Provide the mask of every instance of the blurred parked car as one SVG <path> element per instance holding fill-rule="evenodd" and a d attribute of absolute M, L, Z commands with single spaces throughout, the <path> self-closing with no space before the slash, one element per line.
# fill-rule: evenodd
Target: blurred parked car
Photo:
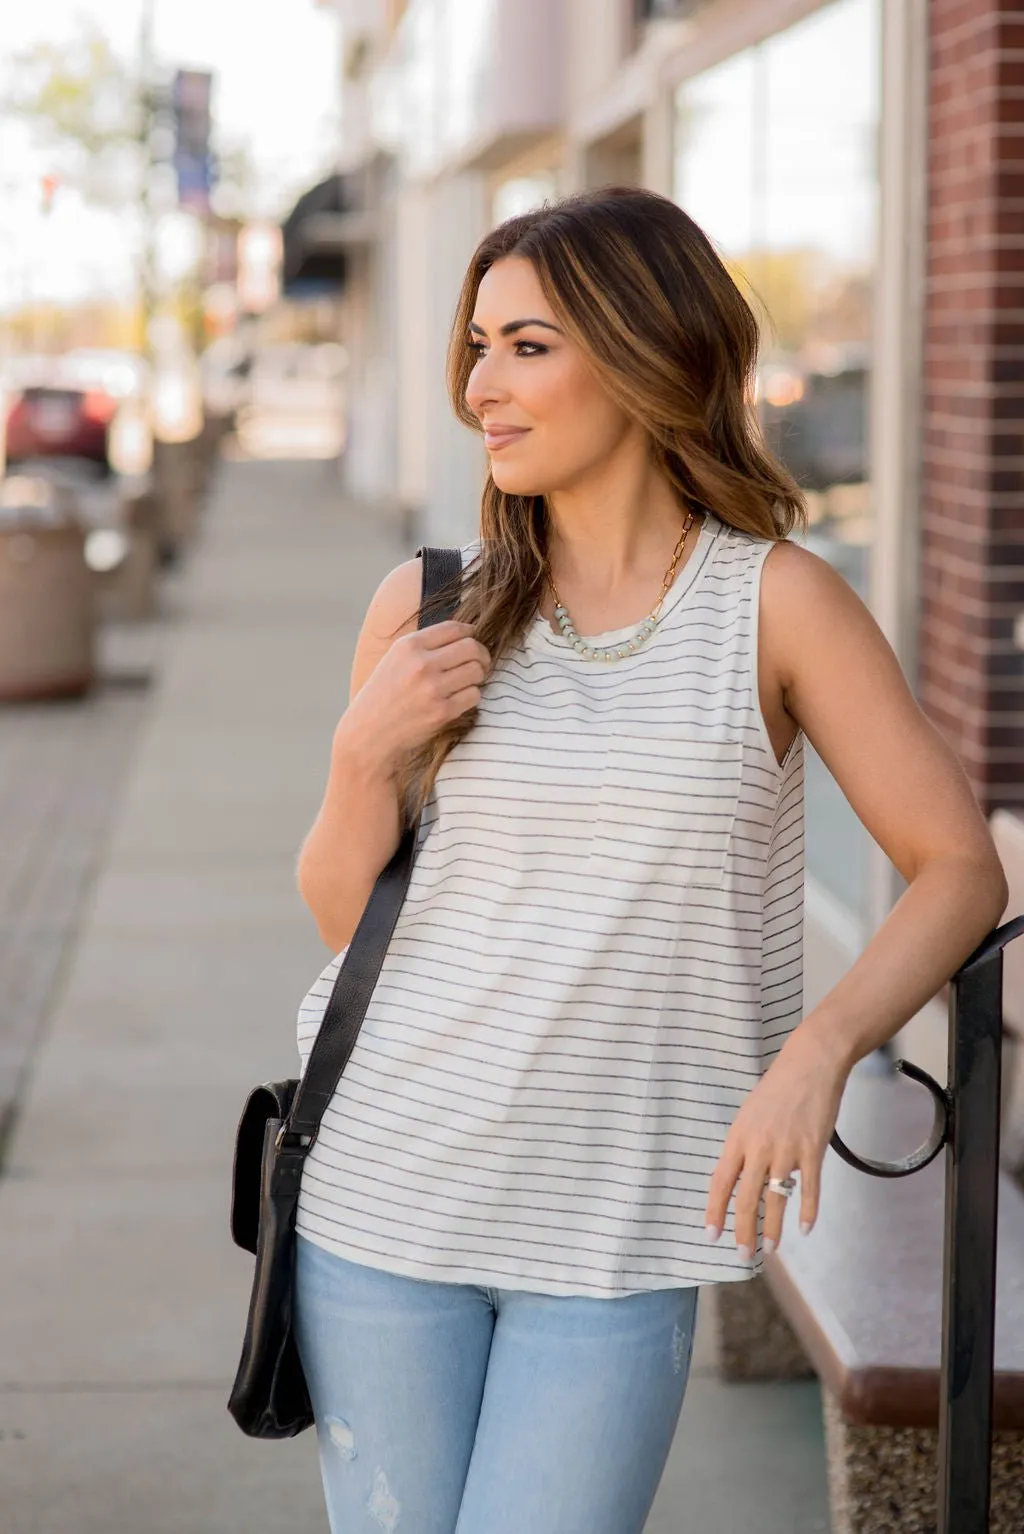
<path fill-rule="evenodd" d="M 128 353 L 84 348 L 55 358 L 39 358 L 17 378 L 10 378 L 6 392 L 5 419 L 6 460 L 11 465 L 39 459 L 73 458 L 97 465 L 104 474 L 111 472 L 110 449 L 111 428 L 125 400 L 138 398 L 144 387 L 144 367 L 141 360 Z"/>
<path fill-rule="evenodd" d="M 9 402 L 6 426 L 7 460 L 13 464 L 40 457 L 71 456 L 101 463 L 109 470 L 107 456 L 107 433 L 119 403 L 101 390 L 75 389 L 41 385 L 27 387 Z"/>

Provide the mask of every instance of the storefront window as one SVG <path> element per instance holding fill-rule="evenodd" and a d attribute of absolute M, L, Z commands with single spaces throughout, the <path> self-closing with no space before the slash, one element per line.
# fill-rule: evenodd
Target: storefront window
<path fill-rule="evenodd" d="M 495 224 L 541 207 L 546 202 L 555 202 L 558 192 L 556 178 L 552 171 L 539 170 L 531 174 L 514 177 L 501 182 L 495 189 L 492 200 L 492 216 Z"/>
<path fill-rule="evenodd" d="M 768 441 L 805 489 L 811 514 L 807 545 L 828 559 L 866 600 L 873 529 L 867 426 L 878 205 L 877 151 L 880 77 L 879 0 L 834 0 L 803 21 L 683 84 L 677 92 L 676 199 L 712 239 L 762 319 L 762 351 L 757 404 Z M 866 898 L 866 833 L 813 750 L 807 750 L 807 857 L 809 873 L 857 917 L 863 916 Z"/>

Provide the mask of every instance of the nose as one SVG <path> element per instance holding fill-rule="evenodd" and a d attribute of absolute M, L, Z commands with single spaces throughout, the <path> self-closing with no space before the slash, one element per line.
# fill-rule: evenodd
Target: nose
<path fill-rule="evenodd" d="M 476 415 L 483 415 L 488 409 L 508 400 L 510 394 L 501 379 L 501 365 L 491 351 L 477 359 L 467 383 L 465 397 L 468 406 Z"/>

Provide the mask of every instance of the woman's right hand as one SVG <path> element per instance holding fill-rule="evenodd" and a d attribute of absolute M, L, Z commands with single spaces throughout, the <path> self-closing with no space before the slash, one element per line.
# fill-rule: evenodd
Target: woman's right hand
<path fill-rule="evenodd" d="M 492 663 L 487 648 L 473 637 L 473 626 L 460 620 L 446 620 L 406 633 L 392 642 L 350 702 L 335 731 L 335 750 L 373 763 L 375 769 L 392 775 L 406 754 L 420 746 L 444 726 L 480 703 L 482 686 Z"/>

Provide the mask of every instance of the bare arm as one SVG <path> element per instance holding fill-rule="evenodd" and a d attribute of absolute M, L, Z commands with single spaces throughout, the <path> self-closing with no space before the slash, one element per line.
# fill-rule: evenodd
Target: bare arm
<path fill-rule="evenodd" d="M 407 752 L 436 732 L 445 722 L 477 704 L 489 657 L 465 622 L 446 621 L 418 631 L 416 625 L 422 578 L 421 561 L 415 558 L 395 568 L 381 583 L 371 602 L 358 638 L 351 673 L 349 704 L 334 732 L 324 801 L 299 853 L 296 874 L 298 887 L 326 944 L 337 954 L 351 939 L 377 878 L 397 848 L 402 829 L 396 773 Z"/>
<path fill-rule="evenodd" d="M 828 563 L 792 544 L 772 552 L 766 570 L 769 626 L 786 708 L 801 724 L 862 822 L 910 886 L 844 977 L 800 1027 L 834 1051 L 846 1070 L 889 1038 L 938 991 L 1000 917 L 1008 899 L 1005 879 L 988 827 L 957 755 L 917 704 L 892 651 L 867 608 Z"/>
<path fill-rule="evenodd" d="M 917 705 L 890 647 L 865 605 L 825 560 L 786 542 L 768 554 L 762 578 L 760 679 L 766 723 L 784 711 L 803 728 L 866 828 L 910 886 L 843 978 L 802 1021 L 738 1113 L 712 1181 L 707 1214 L 708 1226 L 720 1229 L 737 1177 L 736 1226 L 738 1244 L 753 1247 L 759 1199 L 767 1177 L 802 1173 L 801 1224 L 811 1225 L 817 1215 L 820 1169 L 849 1072 L 857 1061 L 894 1035 L 938 990 L 1000 918 L 1007 900 L 1006 881 L 985 820 L 957 756 Z M 766 1241 L 779 1238 L 784 1201 L 775 1194 L 767 1196 Z"/>

